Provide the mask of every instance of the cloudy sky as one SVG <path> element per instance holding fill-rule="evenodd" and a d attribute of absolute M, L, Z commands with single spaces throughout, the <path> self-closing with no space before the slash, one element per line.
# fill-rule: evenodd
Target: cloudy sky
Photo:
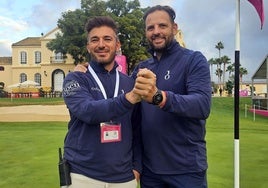
<path fill-rule="evenodd" d="M 187 48 L 203 52 L 207 59 L 219 57 L 218 51 L 214 46 L 221 41 L 224 45 L 224 49 L 220 51 L 222 55 L 227 55 L 234 63 L 235 39 L 235 12 L 236 0 L 231 0 L 165 0 L 164 3 L 173 7 L 177 14 L 176 21 L 183 32 L 185 41 Z M 27 37 L 36 37 L 46 33 L 55 28 L 57 24 L 57 20 L 61 17 L 61 13 L 69 10 L 73 10 L 80 7 L 80 0 L 11 0 L 0 0 L 0 56 L 11 56 L 11 45 Z M 240 20 L 241 36 L 240 59 L 241 65 L 247 69 L 249 73 L 243 80 L 250 80 L 252 76 L 268 54 L 268 1 L 264 0 L 264 6 L 266 19 L 262 31 L 260 28 L 260 20 L 253 6 L 246 0 L 240 0 L 241 8 L 241 16 Z M 152 6 L 158 4 L 164 5 L 162 0 L 140 0 L 141 7 Z"/>

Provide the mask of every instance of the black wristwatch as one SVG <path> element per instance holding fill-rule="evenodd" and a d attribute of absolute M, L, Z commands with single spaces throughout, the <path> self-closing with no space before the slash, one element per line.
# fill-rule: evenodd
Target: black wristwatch
<path fill-rule="evenodd" d="M 155 105 L 159 105 L 163 100 L 163 96 L 161 90 L 157 90 L 157 91 L 153 97 L 152 100 L 152 104 Z"/>

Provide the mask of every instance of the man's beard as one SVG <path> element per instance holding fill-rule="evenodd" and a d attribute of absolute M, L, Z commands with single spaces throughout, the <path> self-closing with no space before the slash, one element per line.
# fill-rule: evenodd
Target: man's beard
<path fill-rule="evenodd" d="M 91 59 L 96 62 L 103 65 L 104 66 L 108 65 L 114 62 L 114 61 L 116 54 L 115 53 L 112 55 L 107 59 L 99 58 L 96 56 L 92 54 L 91 55 Z"/>
<path fill-rule="evenodd" d="M 165 42 L 162 46 L 158 46 L 158 47 L 153 44 L 153 41 L 148 41 L 150 46 L 153 51 L 161 53 L 164 52 L 171 43 L 171 41 L 167 38 L 166 37 Z"/>
<path fill-rule="evenodd" d="M 153 43 L 149 42 L 149 44 L 151 48 L 154 52 L 159 52 L 160 53 L 164 52 L 167 48 L 167 44 L 165 43 L 166 44 L 160 47 L 155 47 Z"/>

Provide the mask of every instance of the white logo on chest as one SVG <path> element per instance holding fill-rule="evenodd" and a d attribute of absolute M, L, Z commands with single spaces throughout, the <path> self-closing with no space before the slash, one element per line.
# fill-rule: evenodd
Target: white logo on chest
<path fill-rule="evenodd" d="M 167 72 L 165 76 L 164 77 L 165 80 L 168 80 L 170 77 L 170 70 L 167 70 Z"/>

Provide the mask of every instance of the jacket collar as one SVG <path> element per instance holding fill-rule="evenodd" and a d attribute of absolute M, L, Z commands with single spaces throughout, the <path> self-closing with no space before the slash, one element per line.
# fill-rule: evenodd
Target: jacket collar
<path fill-rule="evenodd" d="M 90 65 L 97 74 L 97 72 L 100 73 L 108 73 L 108 71 L 104 68 L 103 64 L 101 64 L 95 61 L 91 61 L 90 64 Z M 109 72 L 111 73 L 114 73 L 116 69 L 118 66 L 118 65 L 115 61 L 113 69 Z"/>
<path fill-rule="evenodd" d="M 174 51 L 178 51 L 178 49 L 182 47 L 180 45 L 174 38 L 171 43 L 167 46 L 166 50 L 163 51 L 162 55 L 166 54 L 170 54 L 174 52 Z M 153 57 L 157 56 L 155 54 L 155 51 L 151 48 L 150 50 L 149 48 L 149 52 Z"/>

